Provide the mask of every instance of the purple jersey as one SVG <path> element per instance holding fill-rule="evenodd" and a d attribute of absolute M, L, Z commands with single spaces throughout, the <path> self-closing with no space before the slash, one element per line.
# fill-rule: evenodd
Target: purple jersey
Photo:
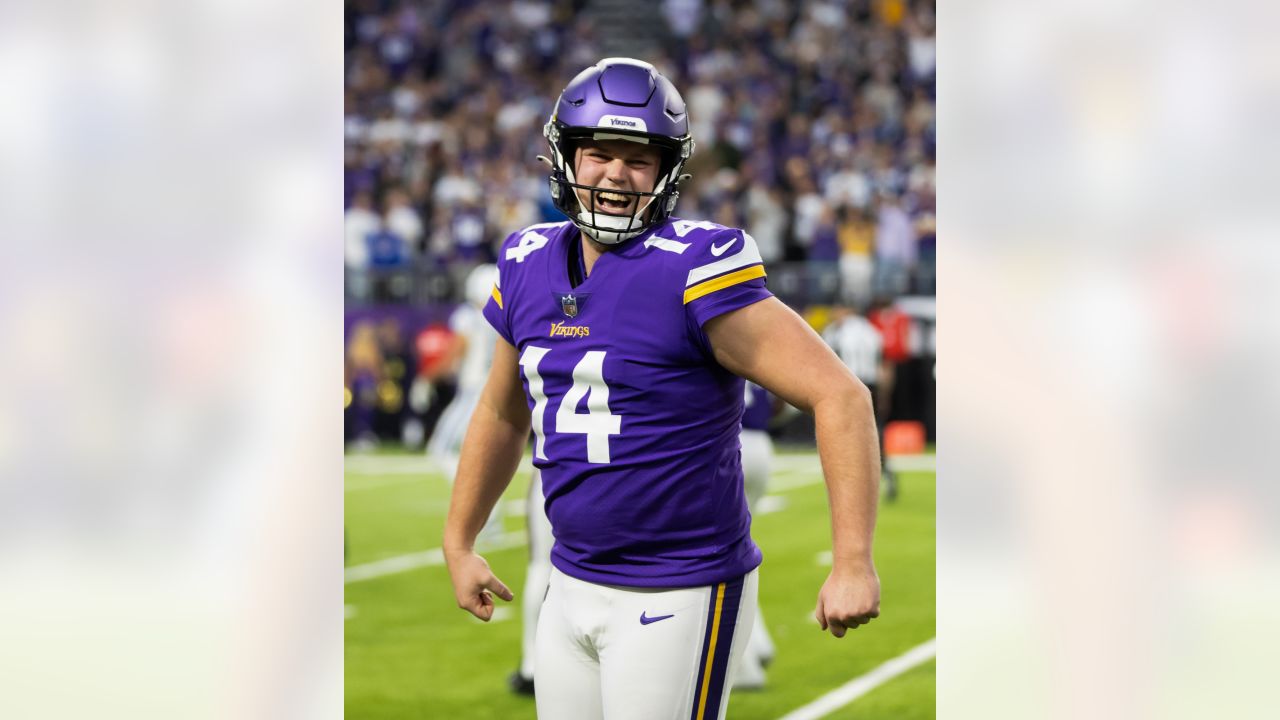
<path fill-rule="evenodd" d="M 746 382 L 744 401 L 745 407 L 742 422 L 743 430 L 754 430 L 767 431 L 772 415 L 772 399 L 768 391 L 754 383 Z"/>
<path fill-rule="evenodd" d="M 672 218 L 603 254 L 578 288 L 571 287 L 569 264 L 576 261 L 579 230 L 569 222 L 537 224 L 507 238 L 500 253 L 498 284 L 483 312 L 495 329 L 517 349 L 535 437 L 533 463 L 541 468 L 547 513 L 555 533 L 552 563 L 566 574 L 592 582 L 625 586 L 691 587 L 738 578 L 760 564 L 762 554 L 751 540 L 738 443 L 745 382 L 716 363 L 702 327 L 709 319 L 770 297 L 762 261 L 753 239 L 742 230 Z"/>

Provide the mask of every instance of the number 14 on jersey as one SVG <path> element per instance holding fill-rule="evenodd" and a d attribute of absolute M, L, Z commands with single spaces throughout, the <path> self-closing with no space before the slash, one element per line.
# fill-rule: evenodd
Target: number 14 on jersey
<path fill-rule="evenodd" d="M 560 401 L 554 417 L 554 432 L 566 434 L 581 434 L 586 436 L 588 462 L 594 464 L 607 464 L 611 461 L 609 436 L 621 434 L 621 416 L 612 414 L 608 406 L 609 388 L 603 376 L 603 368 L 606 351 L 587 351 L 574 368 L 572 374 L 573 384 Z M 548 399 L 538 367 L 551 349 L 531 345 L 526 347 L 519 360 L 527 379 L 529 392 L 534 401 L 531 423 L 536 438 L 534 452 L 536 458 L 546 460 L 545 447 L 546 432 L 544 422 Z M 587 413 L 578 413 L 578 406 L 585 395 Z"/>

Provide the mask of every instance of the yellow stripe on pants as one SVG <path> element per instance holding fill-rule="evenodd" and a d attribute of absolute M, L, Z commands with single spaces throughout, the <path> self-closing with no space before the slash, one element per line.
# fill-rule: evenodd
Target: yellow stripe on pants
<path fill-rule="evenodd" d="M 709 688 L 709 683 L 715 656 L 715 651 L 721 616 L 726 583 L 720 583 L 717 587 L 717 591 L 710 642 L 705 666 L 701 692 L 698 705 L 697 720 L 703 720 Z"/>

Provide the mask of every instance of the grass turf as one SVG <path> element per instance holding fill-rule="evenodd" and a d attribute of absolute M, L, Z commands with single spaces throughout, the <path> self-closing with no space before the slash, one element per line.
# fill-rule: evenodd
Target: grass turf
<path fill-rule="evenodd" d="M 760 605 L 778 650 L 764 690 L 732 693 L 729 717 L 739 720 L 778 718 L 934 636 L 935 580 L 934 473 L 901 473 L 903 493 L 896 503 L 880 505 L 875 557 L 882 584 L 882 616 L 840 640 L 820 631 L 812 617 L 816 594 L 829 569 L 822 554 L 830 548 L 826 498 L 814 453 L 781 453 L 774 477 L 777 510 L 756 517 L 752 531 L 766 558 L 761 570 Z M 519 662 L 520 610 L 526 547 L 484 553 L 498 576 L 517 593 L 516 603 L 498 603 L 505 616 L 485 625 L 456 608 L 445 567 L 433 565 L 347 584 L 345 706 L 347 718 L 535 718 L 533 701 L 507 692 L 504 680 Z M 345 493 L 349 567 L 439 547 L 449 493 L 447 482 L 415 456 L 384 454 L 348 458 Z M 910 670 L 827 717 L 906 720 L 934 717 L 934 662 Z M 514 505 L 522 501 L 529 476 L 522 470 L 503 498 Z M 523 530 L 523 517 L 507 515 L 507 531 Z"/>

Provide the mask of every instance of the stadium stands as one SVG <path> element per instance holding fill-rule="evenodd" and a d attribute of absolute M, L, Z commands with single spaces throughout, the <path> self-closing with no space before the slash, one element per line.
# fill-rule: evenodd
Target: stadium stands
<path fill-rule="evenodd" d="M 454 303 L 460 280 L 474 264 L 489 260 L 505 235 L 532 222 L 560 219 L 547 198 L 546 170 L 533 159 L 545 144 L 539 131 L 560 88 L 581 69 L 606 55 L 630 53 L 652 61 L 674 79 L 688 100 L 698 148 L 677 214 L 744 226 L 756 236 L 785 299 L 796 305 L 868 298 L 861 270 L 870 264 L 874 294 L 933 293 L 934 125 L 933 3 L 872 0 L 805 2 L 667 0 L 659 4 L 608 2 L 409 2 L 353 0 L 346 9 L 345 194 L 349 302 Z"/>
<path fill-rule="evenodd" d="M 408 317 L 442 316 L 461 299 L 462 280 L 475 265 L 492 260 L 497 247 L 510 232 L 532 223 L 563 218 L 549 203 L 546 168 L 534 159 L 546 148 L 540 131 L 560 90 L 576 73 L 603 57 L 629 54 L 652 62 L 676 82 L 688 103 L 697 148 L 676 214 L 744 228 L 755 237 L 768 267 L 770 289 L 797 310 L 934 294 L 935 203 L 934 4 L 931 0 L 666 0 L 650 3 L 586 0 L 470 2 L 455 0 L 348 0 L 345 11 L 345 271 L 349 331 L 352 314 L 394 309 L 404 337 L 414 337 L 425 325 Z M 401 394 L 357 392 L 347 408 L 406 406 L 412 373 L 403 373 Z M 366 376 L 376 364 L 368 348 L 361 351 Z M 385 347 L 383 355 L 402 355 L 404 349 Z M 932 343 L 927 352 L 931 388 Z"/>

